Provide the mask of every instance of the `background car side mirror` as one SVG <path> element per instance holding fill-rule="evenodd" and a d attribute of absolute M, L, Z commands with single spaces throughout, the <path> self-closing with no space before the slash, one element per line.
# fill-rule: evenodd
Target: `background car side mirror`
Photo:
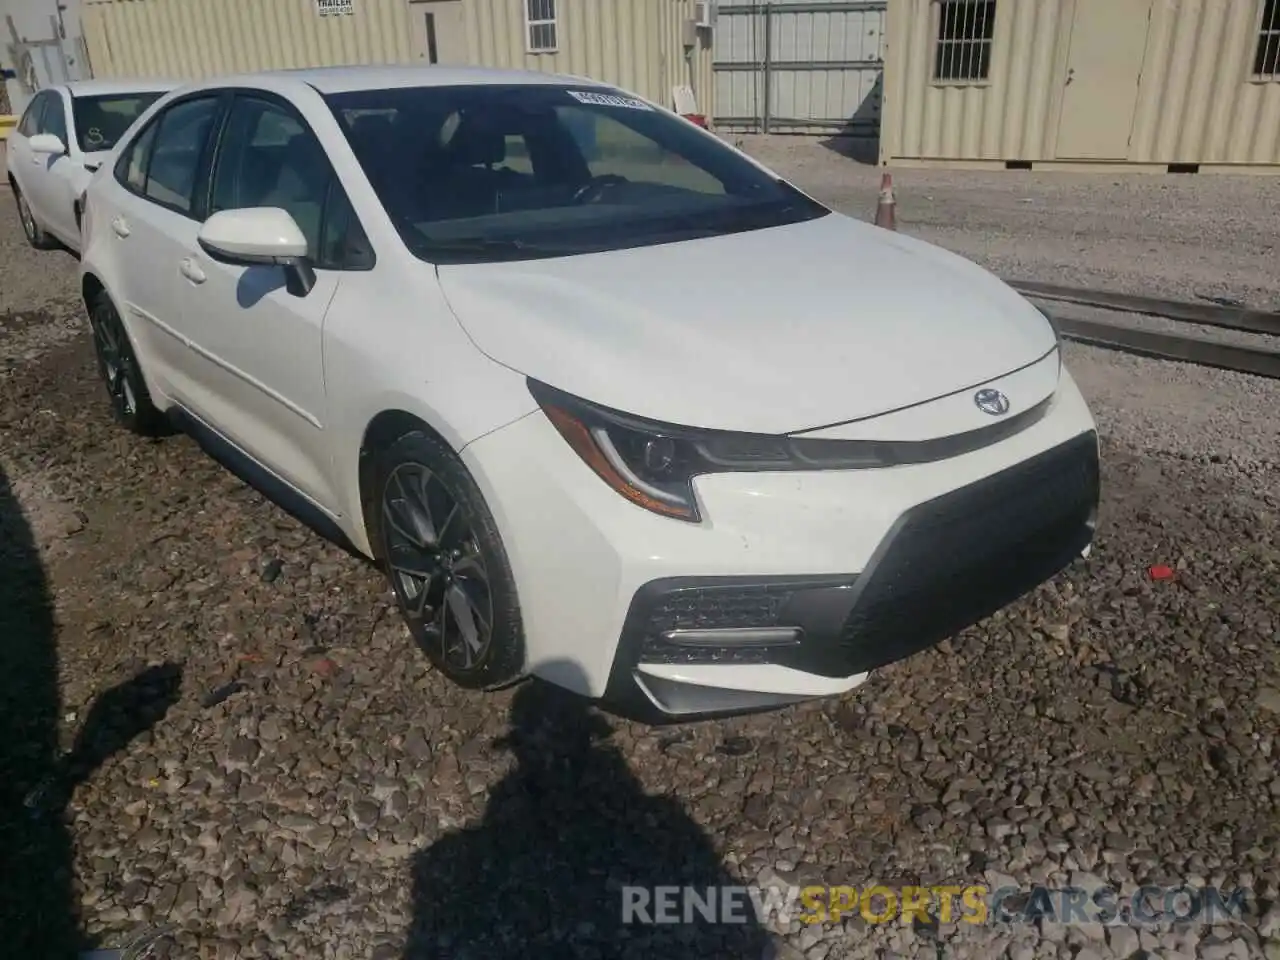
<path fill-rule="evenodd" d="M 209 217 L 199 231 L 198 242 L 207 255 L 216 261 L 239 266 L 275 265 L 284 268 L 288 293 L 299 297 L 306 296 L 315 285 L 316 277 L 308 253 L 307 241 L 293 217 L 286 210 L 275 207 L 255 207 L 220 211 Z"/>
<path fill-rule="evenodd" d="M 29 138 L 28 144 L 33 153 L 49 155 L 55 157 L 63 155 L 67 152 L 65 145 L 57 135 L 48 133 L 38 133 Z"/>

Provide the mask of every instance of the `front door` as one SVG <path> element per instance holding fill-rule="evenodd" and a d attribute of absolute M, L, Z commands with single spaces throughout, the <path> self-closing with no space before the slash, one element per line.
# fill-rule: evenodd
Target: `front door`
<path fill-rule="evenodd" d="M 334 270 L 316 269 L 316 285 L 304 296 L 293 296 L 286 288 L 284 269 L 277 266 L 233 266 L 212 259 L 199 245 L 194 227 L 177 262 L 165 268 L 178 271 L 183 281 L 183 328 L 191 343 L 198 391 L 193 398 L 196 413 L 241 449 L 319 505 L 330 509 L 334 504 L 324 427 L 326 416 L 322 345 L 323 321 L 341 275 Z M 289 212 L 307 238 L 313 262 L 320 266 L 320 234 L 332 171 L 321 143 L 292 108 L 278 101 L 246 94 L 235 97 L 229 111 L 211 174 L 210 213 L 252 207 L 277 207 Z"/>
<path fill-rule="evenodd" d="M 29 136 L 41 133 L 53 133 L 65 142 L 65 123 L 62 119 L 58 92 L 52 90 L 41 92 L 31 106 L 33 121 L 28 127 L 27 138 L 11 137 L 8 148 L 13 150 L 14 164 L 19 170 L 18 177 L 29 208 L 38 224 L 46 229 L 52 226 L 52 192 L 50 185 L 52 167 L 62 158 L 34 152 L 30 149 Z"/>
<path fill-rule="evenodd" d="M 1058 132 L 1056 157 L 1065 160 L 1126 160 L 1132 130 L 1152 5 L 1151 0 L 1076 0 Z"/>
<path fill-rule="evenodd" d="M 415 33 L 416 47 L 420 61 L 429 64 L 465 64 L 470 62 L 463 5 L 463 0 L 410 0 L 410 11 Z"/>

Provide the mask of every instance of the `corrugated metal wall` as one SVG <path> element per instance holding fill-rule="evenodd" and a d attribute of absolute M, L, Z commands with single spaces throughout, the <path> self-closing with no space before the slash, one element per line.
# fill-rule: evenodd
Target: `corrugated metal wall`
<path fill-rule="evenodd" d="M 776 0 L 770 3 L 729 3 L 720 5 L 714 40 L 716 124 L 739 129 L 875 134 L 879 124 L 886 0 Z"/>
<path fill-rule="evenodd" d="M 1139 161 L 1280 164 L 1280 81 L 1258 82 L 1251 78 L 1263 0 L 1160 0 L 1154 8 L 1132 141 L 1131 159 Z"/>
<path fill-rule="evenodd" d="M 84 0 L 84 29 L 96 76 L 165 76 L 201 78 L 228 72 L 339 64 L 419 62 L 409 0 L 355 0 L 353 15 L 319 16 L 313 0 Z M 464 0 L 469 61 L 478 64 L 571 73 L 618 84 L 670 107 L 673 85 L 693 85 L 703 111 L 711 112 L 705 98 L 711 90 L 710 49 L 705 35 L 687 58 L 683 44 L 682 22 L 693 15 L 694 0 L 559 0 L 557 15 L 558 50 L 554 53 L 526 53 L 524 0 Z"/>
<path fill-rule="evenodd" d="M 710 91 L 710 51 L 705 36 L 687 59 L 683 45 L 683 21 L 694 15 L 694 0 L 559 0 L 559 50 L 552 54 L 527 53 L 524 33 L 523 0 L 468 0 L 471 49 L 475 62 L 498 66 L 551 71 L 591 77 L 621 86 L 670 107 L 674 85 L 692 85 L 702 110 L 709 112 L 704 96 Z"/>
<path fill-rule="evenodd" d="M 318 16 L 314 0 L 135 0 L 86 0 L 82 10 L 83 27 L 96 77 L 157 76 L 198 79 L 225 73 L 336 64 L 412 62 L 416 56 L 408 5 L 402 0 L 358 0 L 358 16 Z"/>
<path fill-rule="evenodd" d="M 986 82 L 938 82 L 933 79 L 942 0 L 890 0 L 880 160 L 1067 162 L 1083 158 L 1072 152 L 1062 136 L 1065 92 L 1077 62 L 1094 66 L 1102 53 L 1091 58 L 1081 50 L 1079 8 L 1087 0 L 997 0 L 989 70 Z M 1126 104 L 1117 108 L 1118 89 L 1100 88 L 1089 107 L 1096 117 L 1128 124 L 1128 140 L 1119 161 L 1126 164 L 1280 164 L 1280 83 L 1251 76 L 1264 0 L 1108 0 L 1109 8 L 1088 13 L 1104 18 L 1089 35 L 1096 39 L 1109 16 L 1119 24 L 1129 14 L 1149 19 L 1134 65 L 1135 89 L 1130 124 Z M 1127 117 L 1116 119 L 1114 111 L 1124 109 Z"/>

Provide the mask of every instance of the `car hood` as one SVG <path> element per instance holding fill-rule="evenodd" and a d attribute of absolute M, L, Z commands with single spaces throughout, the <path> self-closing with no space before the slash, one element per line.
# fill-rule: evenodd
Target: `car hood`
<path fill-rule="evenodd" d="M 835 213 L 814 220 L 723 236 L 599 253 L 528 261 L 439 266 L 438 275 L 451 307 L 477 347 L 497 362 L 574 395 L 624 412 L 674 424 L 764 433 L 794 432 L 883 414 L 987 383 L 1033 362 L 1054 349 L 1055 335 L 1047 320 L 1021 296 L 978 265 L 933 246 Z"/>

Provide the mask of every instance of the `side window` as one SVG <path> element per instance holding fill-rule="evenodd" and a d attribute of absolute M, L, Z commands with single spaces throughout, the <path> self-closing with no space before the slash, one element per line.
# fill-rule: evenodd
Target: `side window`
<path fill-rule="evenodd" d="M 345 192 L 335 177 L 331 180 L 323 213 L 319 248 L 315 266 L 321 269 L 367 270 L 373 267 L 375 259 L 371 246 Z"/>
<path fill-rule="evenodd" d="M 116 167 L 117 179 L 131 190 L 139 194 L 143 193 L 146 183 L 147 163 L 159 124 L 153 120 L 142 133 L 135 139 L 122 156 Z"/>
<path fill-rule="evenodd" d="M 212 125 L 219 109 L 219 99 L 215 96 L 179 102 L 160 116 L 148 164 L 144 196 L 187 215 L 192 211 L 194 189 L 200 164 Z"/>
<path fill-rule="evenodd" d="M 272 101 L 250 97 L 237 97 L 231 108 L 213 176 L 211 212 L 250 207 L 279 207 L 290 213 L 307 239 L 309 254 L 320 265 L 345 246 L 346 239 L 337 226 L 325 233 L 323 246 L 321 234 L 333 172 L 329 160 L 317 138 L 296 115 Z M 349 206 L 330 204 L 335 217 L 352 216 Z"/>
<path fill-rule="evenodd" d="M 18 128 L 18 133 L 28 137 L 40 132 L 41 115 L 49 99 L 48 91 L 36 95 L 28 104 Z"/>
<path fill-rule="evenodd" d="M 58 137 L 67 149 L 71 149 L 68 143 L 65 104 L 61 94 L 50 90 L 47 105 L 44 110 L 40 124 L 40 132 L 52 134 Z"/>

